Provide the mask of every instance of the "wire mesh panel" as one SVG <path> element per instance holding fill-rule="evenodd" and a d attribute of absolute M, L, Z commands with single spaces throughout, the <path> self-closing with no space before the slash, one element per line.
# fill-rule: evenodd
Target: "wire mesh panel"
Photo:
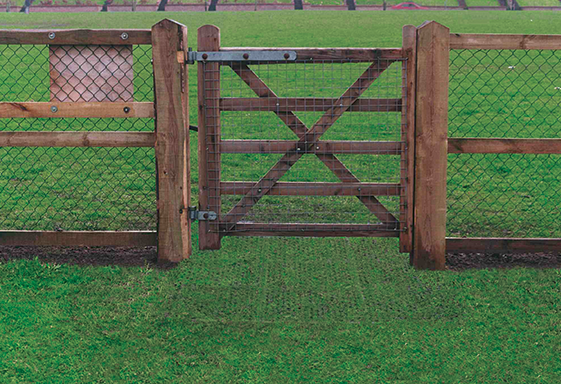
<path fill-rule="evenodd" d="M 561 102 L 561 52 L 552 50 L 452 50 L 450 54 L 449 138 L 507 138 L 524 139 L 561 137 L 559 106 Z M 560 215 L 561 211 L 561 156 L 556 154 L 502 153 L 462 153 L 449 155 L 448 180 L 448 219 L 447 228 L 449 236 L 476 237 L 561 237 Z"/>
<path fill-rule="evenodd" d="M 208 205 L 200 208 L 218 213 L 218 223 L 210 228 L 223 234 L 237 235 L 246 233 L 272 235 L 285 234 L 306 236 L 332 231 L 332 235 L 372 236 L 374 232 L 381 236 L 397 236 L 400 230 L 400 218 L 403 190 L 403 135 L 407 125 L 402 116 L 404 109 L 405 60 L 399 57 L 374 59 L 368 62 L 349 58 L 335 60 L 311 59 L 288 62 L 253 61 L 249 63 L 236 61 L 202 64 L 205 82 L 202 90 L 205 96 L 201 103 L 206 119 L 206 142 L 219 144 L 203 148 L 208 171 Z"/>
<path fill-rule="evenodd" d="M 143 147 L 111 148 L 91 147 L 78 148 L 45 147 L 0 147 L 0 230 L 156 230 L 156 222 L 154 149 Z M 113 101 L 153 101 L 153 79 L 151 61 L 151 47 L 147 45 L 121 46 L 62 46 L 10 44 L 0 46 L 0 102 L 11 102 L 12 108 L 26 102 Z M 4 111 L 0 119 L 0 132 L 58 131 L 86 132 L 91 131 L 154 131 L 154 118 L 79 118 L 57 117 L 58 111 L 56 102 L 51 109 L 52 117 L 6 117 L 11 113 Z"/>

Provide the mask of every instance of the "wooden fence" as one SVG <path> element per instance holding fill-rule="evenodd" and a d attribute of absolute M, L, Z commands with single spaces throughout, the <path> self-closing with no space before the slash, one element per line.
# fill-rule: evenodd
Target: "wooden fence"
<path fill-rule="evenodd" d="M 158 231 L 0 231 L 0 245 L 119 246 L 139 246 L 158 245 L 159 260 L 177 262 L 191 255 L 190 165 L 189 148 L 188 61 L 198 62 L 199 132 L 199 210 L 203 215 L 199 224 L 200 249 L 219 249 L 222 236 L 379 236 L 400 237 L 400 251 L 410 253 L 412 266 L 422 269 L 445 269 L 446 252 L 555 251 L 561 250 L 561 238 L 462 238 L 446 237 L 448 154 L 561 154 L 561 138 L 448 138 L 449 59 L 451 49 L 509 50 L 556 50 L 561 48 L 561 36 L 481 35 L 450 33 L 449 29 L 435 22 L 427 22 L 419 27 L 404 26 L 402 48 L 316 48 L 221 48 L 219 30 L 213 26 L 203 26 L 198 33 L 198 49 L 206 54 L 197 60 L 188 50 L 187 27 L 164 19 L 150 30 L 0 31 L 0 45 L 48 45 L 53 53 L 60 47 L 125 47 L 138 44 L 152 46 L 154 89 L 154 103 L 119 99 L 108 101 L 61 101 L 55 97 L 50 102 L 18 101 L 0 101 L 0 118 L 52 118 L 55 110 L 57 118 L 150 118 L 155 120 L 155 132 L 43 132 L 21 131 L 0 132 L 0 147 L 155 147 Z M 243 218 L 264 196 L 355 196 L 380 223 L 270 222 L 257 223 Z M 362 64 L 360 75 L 336 96 L 300 97 L 279 97 L 251 67 L 259 64 L 293 66 L 300 64 L 309 66 L 320 64 L 324 81 L 326 66 Z M 383 113 L 398 116 L 397 140 L 319 140 L 346 112 Z M 229 140 L 223 138 L 221 117 L 223 112 L 272 113 L 298 138 L 275 140 Z M 361 182 L 338 158 L 339 153 L 398 157 L 397 179 L 388 183 Z M 257 181 L 223 180 L 222 154 L 278 154 L 283 156 Z M 340 182 L 284 182 L 280 179 L 305 155 L 315 156 L 338 178 Z M 393 97 L 371 98 L 364 92 L 394 63 L 399 63 L 393 84 L 399 94 Z M 240 92 L 253 92 L 252 97 L 223 97 L 221 67 L 230 68 L 244 87 Z M 285 51 L 285 63 L 268 59 L 252 60 L 254 53 Z M 295 112 L 323 112 L 322 117 L 308 128 Z M 244 54 L 244 60 L 214 61 L 207 58 L 214 52 L 227 55 Z M 228 212 L 222 213 L 221 200 L 223 195 L 241 195 Z M 379 202 L 378 197 L 397 197 L 395 213 Z M 51 96 L 61 90 L 52 85 Z M 216 221 L 208 218 L 209 213 L 216 214 Z"/>

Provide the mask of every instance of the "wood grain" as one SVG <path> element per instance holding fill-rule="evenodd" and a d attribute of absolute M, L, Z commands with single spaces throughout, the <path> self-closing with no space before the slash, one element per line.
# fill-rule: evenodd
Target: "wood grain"
<path fill-rule="evenodd" d="M 333 107 L 337 99 L 333 98 L 220 98 L 220 109 L 224 111 L 280 111 L 284 112 L 289 111 L 325 111 Z M 398 112 L 402 110 L 401 105 L 401 99 L 378 99 L 366 98 L 357 100 L 349 107 L 348 112 Z"/>
<path fill-rule="evenodd" d="M 511 34 L 464 34 L 452 33 L 450 36 L 450 49 L 488 49 L 492 50 L 496 49 L 513 50 L 528 50 L 532 49 L 541 50 L 557 50 L 561 49 L 561 35 L 533 35 Z"/>
<path fill-rule="evenodd" d="M 315 154 L 361 154 L 384 155 L 399 155 L 402 150 L 402 143 L 390 141 L 386 142 L 362 141 L 317 141 L 313 147 L 301 146 L 299 151 L 304 154 L 308 153 Z M 220 149 L 221 153 L 257 153 L 264 154 L 281 153 L 283 154 L 293 149 L 300 142 L 287 140 L 222 140 L 220 143 Z"/>
<path fill-rule="evenodd" d="M 445 266 L 446 198 L 447 142 L 448 107 L 449 45 L 449 29 L 435 22 L 429 22 L 417 29 L 417 83 L 415 129 L 416 142 L 415 153 L 414 242 L 411 262 L 417 269 L 426 269 L 443 270 Z"/>
<path fill-rule="evenodd" d="M 157 245 L 157 232 L 151 231 L 68 231 L 0 231 L 0 245 L 3 246 L 121 246 L 136 247 L 153 246 Z"/>
<path fill-rule="evenodd" d="M 151 31 L 139 29 L 125 29 L 121 30 L 117 29 L 94 30 L 88 29 L 70 29 L 68 30 L 0 30 L 0 44 L 28 44 L 39 45 L 43 44 L 52 45 L 139 45 L 151 45 Z M 124 32 L 129 36 L 126 40 L 121 37 Z M 49 38 L 49 34 L 53 32 L 56 34 L 53 39 Z"/>
<path fill-rule="evenodd" d="M 448 138 L 448 153 L 460 153 L 501 154 L 561 154 L 561 139 L 546 138 L 542 139 L 496 138 Z"/>
<path fill-rule="evenodd" d="M 269 191 L 268 195 L 289 196 L 386 196 L 394 196 L 400 194 L 400 184 L 392 183 L 339 183 L 317 182 L 277 182 L 273 188 Z M 248 193 L 254 185 L 254 182 L 245 182 L 238 181 L 234 182 L 221 182 L 220 187 L 221 194 L 226 195 L 244 195 Z"/>
<path fill-rule="evenodd" d="M 0 118 L 155 118 L 154 104 L 151 102 L 79 102 L 75 103 L 59 102 L 0 102 Z M 56 107 L 56 112 L 53 112 L 52 107 Z"/>
<path fill-rule="evenodd" d="M 2 131 L 0 134 L 0 147 L 154 147 L 155 143 L 155 134 L 152 132 L 71 132 L 67 131 L 61 132 L 44 132 L 24 131 L 10 132 Z"/>
<path fill-rule="evenodd" d="M 152 48 L 154 73 L 156 117 L 156 142 L 155 149 L 157 169 L 158 227 L 158 260 L 165 262 L 179 262 L 189 256 L 189 245 L 184 240 L 185 222 L 184 218 L 185 210 L 184 201 L 185 165 L 186 137 L 187 133 L 183 116 L 181 66 L 176 59 L 176 53 L 181 47 L 182 25 L 166 19 L 152 26 Z"/>

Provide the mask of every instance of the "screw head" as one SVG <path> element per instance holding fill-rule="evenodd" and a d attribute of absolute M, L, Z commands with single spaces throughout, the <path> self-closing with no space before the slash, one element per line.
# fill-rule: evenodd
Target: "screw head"
<path fill-rule="evenodd" d="M 58 112 L 58 108 L 55 106 L 51 106 L 51 107 L 50 109 L 52 113 L 54 113 Z"/>
<path fill-rule="evenodd" d="M 205 60 L 209 59 L 208 58 L 208 53 L 207 55 L 206 53 L 202 55 L 202 59 Z"/>
<path fill-rule="evenodd" d="M 249 59 L 249 54 L 248 53 L 244 53 L 243 56 L 244 59 L 247 60 Z"/>
<path fill-rule="evenodd" d="M 290 54 L 289 53 L 285 53 L 284 56 L 284 58 L 288 60 L 290 58 Z"/>
<path fill-rule="evenodd" d="M 48 35 L 48 38 L 52 40 L 54 39 L 56 35 L 55 34 L 54 32 L 50 32 Z"/>
<path fill-rule="evenodd" d="M 121 37 L 122 40 L 127 40 L 129 37 L 128 33 L 124 32 L 123 32 L 120 37 Z"/>
<path fill-rule="evenodd" d="M 126 113 L 129 113 L 130 111 L 130 107 L 124 107 L 123 111 Z"/>

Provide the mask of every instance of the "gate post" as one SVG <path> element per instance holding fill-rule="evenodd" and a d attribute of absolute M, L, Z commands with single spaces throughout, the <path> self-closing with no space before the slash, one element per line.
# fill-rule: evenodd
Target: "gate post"
<path fill-rule="evenodd" d="M 166 18 L 152 27 L 152 52 L 154 76 L 156 117 L 155 124 L 156 141 L 155 146 L 157 185 L 158 235 L 158 262 L 179 262 L 191 255 L 191 229 L 188 208 L 190 197 L 189 153 L 188 80 L 187 65 L 179 62 L 178 53 L 187 51 L 187 27 Z"/>
<path fill-rule="evenodd" d="M 220 217 L 221 202 L 220 187 L 221 164 L 220 145 L 221 132 L 220 113 L 220 64 L 215 62 L 198 62 L 198 127 L 199 181 L 199 210 L 216 212 L 217 218 L 214 222 L 206 220 L 199 221 L 199 250 L 213 250 L 220 249 L 221 242 L 218 224 Z M 198 28 L 198 51 L 220 51 L 220 29 L 210 24 Z"/>
<path fill-rule="evenodd" d="M 445 266 L 446 244 L 446 197 L 448 102 L 449 61 L 450 33 L 448 28 L 438 23 L 431 21 L 420 26 L 417 30 L 417 76 L 415 127 L 415 155 L 414 218 L 413 250 L 411 254 L 411 264 L 418 269 L 444 270 Z"/>

